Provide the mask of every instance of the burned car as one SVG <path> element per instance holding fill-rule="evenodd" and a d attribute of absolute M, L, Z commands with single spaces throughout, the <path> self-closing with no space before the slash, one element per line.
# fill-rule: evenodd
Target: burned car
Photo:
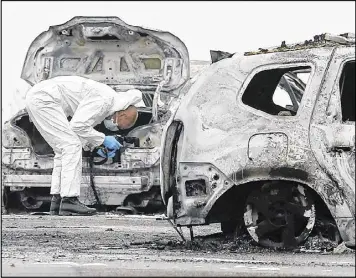
<path fill-rule="evenodd" d="M 83 151 L 83 177 L 81 187 L 81 201 L 88 205 L 100 204 L 107 207 L 119 206 L 124 209 L 135 210 L 149 206 L 158 207 L 163 205 L 160 194 L 159 177 L 160 142 L 163 125 L 170 115 L 170 110 L 179 94 L 179 90 L 190 77 L 189 57 L 187 49 L 183 42 L 169 32 L 147 29 L 129 25 L 116 17 L 75 17 L 62 25 L 52 26 L 36 38 L 29 47 L 20 77 L 32 86 L 40 81 L 61 75 L 76 75 L 86 77 L 107 84 L 120 94 L 130 89 L 139 89 L 143 94 L 143 103 L 139 109 L 139 116 L 135 126 L 128 130 L 119 130 L 105 121 L 94 128 L 108 135 L 119 135 L 126 139 L 119 157 L 115 160 L 110 158 L 105 164 L 97 165 L 90 163 L 91 152 Z M 53 151 L 34 126 L 26 111 L 22 110 L 12 117 L 4 126 L 2 133 L 2 173 L 3 201 L 6 208 L 19 201 L 28 210 L 37 209 L 50 201 L 49 191 L 53 164 Z M 99 161 L 101 157 L 93 157 L 94 163 Z M 97 192 L 95 196 L 92 184 Z"/>
<path fill-rule="evenodd" d="M 213 64 L 191 80 L 178 108 L 166 125 L 163 133 L 161 156 L 161 192 L 163 200 L 167 206 L 167 216 L 178 226 L 194 226 L 220 222 L 222 231 L 226 233 L 235 232 L 239 228 L 247 232 L 259 245 L 276 248 L 281 248 L 297 246 L 307 239 L 317 221 L 322 220 L 334 224 L 338 234 L 348 247 L 355 247 L 355 35 L 348 33 L 339 35 L 322 34 L 304 42 L 288 45 L 284 42 L 278 47 L 266 48 L 252 52 L 229 54 L 225 52 L 213 52 L 212 58 Z"/>

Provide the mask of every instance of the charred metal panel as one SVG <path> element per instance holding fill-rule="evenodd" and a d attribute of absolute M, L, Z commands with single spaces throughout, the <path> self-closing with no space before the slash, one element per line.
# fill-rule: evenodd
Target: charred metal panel
<path fill-rule="evenodd" d="M 150 167 L 159 161 L 159 156 L 160 154 L 158 149 L 156 148 L 130 148 L 126 149 L 122 156 L 122 159 L 121 168 L 125 169 L 126 168 L 145 168 Z"/>
<path fill-rule="evenodd" d="M 185 181 L 185 187 L 186 195 L 187 197 L 196 196 L 202 196 L 207 194 L 207 190 L 205 180 L 203 179 L 197 179 L 193 180 L 189 180 Z"/>
<path fill-rule="evenodd" d="M 355 33 L 346 33 L 337 35 L 333 35 L 328 33 L 323 33 L 325 34 L 315 35 L 312 39 L 306 40 L 302 42 L 290 44 L 286 44 L 286 41 L 282 41 L 280 47 L 264 48 L 260 48 L 256 51 L 245 52 L 244 55 L 256 55 L 270 53 L 283 52 L 287 52 L 299 50 L 305 50 L 314 48 L 329 47 L 337 46 L 342 45 L 350 45 L 355 44 Z"/>
<path fill-rule="evenodd" d="M 161 151 L 160 162 L 160 183 L 162 199 L 165 204 L 172 195 L 176 189 L 175 184 L 175 176 L 177 153 L 177 143 L 179 139 L 183 127 L 180 122 L 173 122 L 173 124 L 170 120 L 167 124 L 168 128 L 166 129 L 164 134 L 165 138 L 164 144 Z M 177 197 L 177 193 L 175 191 L 175 198 Z"/>
<path fill-rule="evenodd" d="M 143 191 L 148 191 L 149 187 L 148 182 L 148 177 L 143 176 L 137 177 L 128 177 L 117 175 L 119 176 L 95 176 L 94 179 L 95 184 L 101 203 L 107 205 L 123 205 L 123 201 L 127 198 L 128 195 L 136 193 L 140 193 Z M 81 187 L 81 192 L 80 199 L 85 203 L 89 205 L 96 203 L 95 197 L 92 190 L 89 185 L 89 177 L 84 175 L 83 179 L 84 181 Z"/>
<path fill-rule="evenodd" d="M 177 199 L 176 204 L 173 204 L 176 223 L 180 225 L 196 225 L 205 223 L 205 218 L 211 207 L 218 197 L 221 192 L 225 192 L 227 187 L 228 188 L 232 186 L 233 182 L 211 164 L 207 163 L 198 163 L 180 162 L 178 168 L 176 182 L 177 184 L 176 189 Z M 187 190 L 187 181 L 189 186 L 191 184 L 199 181 L 198 189 L 203 189 L 203 194 L 190 194 L 193 192 Z M 204 188 L 200 187 L 203 183 L 206 187 Z M 195 189 L 190 187 L 188 190 Z"/>
<path fill-rule="evenodd" d="M 250 71 L 261 64 L 305 61 L 305 56 L 294 53 L 296 57 L 284 55 L 270 54 L 262 58 L 254 55 L 255 59 L 246 59 L 236 56 L 230 59 L 211 65 L 192 86 L 190 90 L 182 101 L 175 118 L 184 122 L 186 134 L 183 140 L 183 144 L 181 161 L 214 161 L 218 163 L 216 166 L 228 175 L 247 164 L 247 141 L 251 136 L 268 127 L 277 131 L 281 127 L 288 137 L 292 133 L 299 119 L 287 119 L 280 117 L 270 117 L 256 110 L 246 108 L 235 99 Z M 315 52 L 323 58 L 321 63 L 318 76 L 315 82 L 320 81 L 330 50 L 319 50 Z M 305 98 L 300 110 L 309 103 L 309 97 L 312 97 L 314 88 L 311 88 Z M 302 136 L 301 148 L 307 148 L 307 138 Z M 299 117 L 307 118 L 310 106 Z M 306 129 L 307 121 L 301 125 Z"/>
<path fill-rule="evenodd" d="M 311 148 L 314 156 L 323 172 L 327 175 L 330 181 L 327 185 L 316 188 L 320 195 L 324 196 L 327 205 L 335 217 L 355 217 L 355 174 L 354 167 L 355 147 L 354 143 L 355 129 L 355 122 L 342 122 L 341 89 L 339 85 L 344 63 L 351 61 L 355 61 L 355 47 L 339 47 L 334 50 L 329 70 L 326 74 L 320 91 L 316 94 L 315 107 L 313 112 L 310 131 L 309 135 Z"/>
<path fill-rule="evenodd" d="M 59 75 L 78 75 L 90 78 L 108 84 L 133 85 L 139 88 L 146 86 L 156 87 L 163 76 L 164 63 L 170 59 L 174 61 L 171 81 L 163 88 L 164 91 L 173 90 L 185 83 L 189 78 L 189 55 L 186 47 L 180 39 L 168 32 L 157 31 L 129 25 L 116 17 L 74 17 L 66 23 L 51 27 L 36 38 L 32 43 L 28 51 L 22 72 L 21 77 L 33 85 L 38 82 Z"/>
<path fill-rule="evenodd" d="M 26 133 L 21 130 L 10 127 L 9 123 L 6 123 L 4 127 L 2 134 L 2 146 L 6 148 L 15 148 L 19 147 L 22 148 L 26 147 L 30 147 L 31 145 L 30 141 Z"/>
<path fill-rule="evenodd" d="M 298 168 L 284 167 L 279 167 L 275 168 L 272 168 L 269 173 L 269 174 L 272 178 L 281 176 L 292 179 L 297 179 L 305 181 L 309 180 L 308 179 L 308 173 L 306 170 L 296 169 Z"/>
<path fill-rule="evenodd" d="M 2 148 L 2 163 L 7 164 L 15 164 L 15 161 L 20 165 L 25 162 L 22 161 L 30 160 L 31 154 L 30 148 L 14 148 L 8 149 Z"/>
<path fill-rule="evenodd" d="M 162 123 L 153 123 L 155 124 L 146 125 L 138 127 L 133 130 L 129 132 L 127 136 L 131 137 L 135 137 L 139 138 L 140 142 L 140 146 L 143 147 L 147 148 L 160 147 L 161 141 L 162 130 L 163 128 Z"/>
<path fill-rule="evenodd" d="M 254 164 L 268 164 L 272 167 L 276 165 L 284 164 L 287 158 L 288 148 L 288 137 L 283 133 L 268 133 L 264 134 L 262 133 L 260 134 L 256 134 L 251 137 L 249 141 L 248 148 L 248 158 L 253 161 Z"/>
<path fill-rule="evenodd" d="M 96 188 L 102 204 L 107 205 L 122 205 L 122 203 L 129 194 L 140 193 L 144 191 L 148 191 L 152 186 L 150 185 L 149 176 L 125 176 L 121 175 L 117 176 L 104 176 L 96 175 L 94 178 Z M 26 184 L 27 187 L 45 187 L 49 188 L 51 183 L 51 174 L 43 175 L 4 175 L 3 177 L 3 185 L 7 187 L 14 188 Z M 80 200 L 87 205 L 92 205 L 96 203 L 96 200 L 93 192 L 89 184 L 91 178 L 87 175 L 82 175 Z"/>
<path fill-rule="evenodd" d="M 355 218 L 337 218 L 336 221 L 338 227 L 342 238 L 345 242 L 345 245 L 349 247 L 355 248 Z"/>
<path fill-rule="evenodd" d="M 335 123 L 329 125 L 325 127 L 325 133 L 327 141 L 327 147 L 329 151 L 338 150 L 350 150 L 354 148 L 355 148 L 355 126 L 350 124 L 351 125 L 347 125 L 335 124 Z"/>

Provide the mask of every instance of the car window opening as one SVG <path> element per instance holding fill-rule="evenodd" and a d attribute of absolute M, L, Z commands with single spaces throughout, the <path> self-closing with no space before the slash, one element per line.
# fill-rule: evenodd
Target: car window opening
<path fill-rule="evenodd" d="M 247 105 L 272 115 L 287 116 L 294 116 L 297 112 L 304 93 L 307 81 L 309 79 L 311 71 L 311 67 L 307 66 L 301 67 L 281 68 L 262 71 L 254 76 L 247 87 L 242 97 L 242 102 Z"/>
<path fill-rule="evenodd" d="M 350 121 L 355 121 L 355 61 L 350 61 L 345 64 L 343 71 L 340 78 L 339 85 L 341 96 L 341 100 L 342 120 L 343 122 Z"/>

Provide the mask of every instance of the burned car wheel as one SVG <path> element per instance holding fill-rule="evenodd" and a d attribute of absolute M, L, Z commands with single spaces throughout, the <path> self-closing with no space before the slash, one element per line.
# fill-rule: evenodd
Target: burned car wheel
<path fill-rule="evenodd" d="M 263 246 L 273 248 L 292 248 L 305 241 L 313 229 L 315 222 L 315 208 L 313 199 L 307 190 L 302 185 L 293 183 L 290 184 L 281 182 L 271 182 L 265 184 L 258 189 L 251 192 L 247 199 L 245 208 L 244 219 L 245 225 L 250 236 L 258 243 Z"/>
<path fill-rule="evenodd" d="M 43 201 L 41 200 L 37 200 L 36 196 L 32 194 L 29 194 L 26 189 L 20 192 L 20 199 L 21 203 L 26 209 L 31 210 L 37 209 L 41 207 L 43 205 Z"/>

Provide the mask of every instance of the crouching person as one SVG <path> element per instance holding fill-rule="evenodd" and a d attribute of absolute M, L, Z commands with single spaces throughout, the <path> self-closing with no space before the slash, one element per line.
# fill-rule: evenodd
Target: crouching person
<path fill-rule="evenodd" d="M 50 192 L 52 196 L 50 214 L 55 215 L 92 215 L 96 213 L 96 209 L 88 207 L 79 201 L 82 172 L 82 147 L 92 149 L 103 144 L 109 151 L 110 157 L 122 146 L 113 136 L 108 136 L 95 130 L 94 126 L 101 123 L 105 118 L 112 118 L 113 123 L 120 129 L 127 129 L 133 126 L 137 120 L 138 114 L 135 104 L 142 100 L 142 93 L 138 90 L 130 90 L 124 95 L 117 93 L 108 85 L 78 76 L 59 76 L 41 82 L 33 86 L 26 94 L 26 108 L 32 121 L 45 140 L 53 149 L 55 153 Z M 71 121 L 66 120 L 68 116 L 72 117 Z M 102 157 L 104 152 L 98 152 Z"/>

